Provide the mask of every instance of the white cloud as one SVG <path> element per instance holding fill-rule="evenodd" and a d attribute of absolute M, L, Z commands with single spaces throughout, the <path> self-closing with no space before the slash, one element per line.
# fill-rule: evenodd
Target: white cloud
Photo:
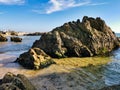
<path fill-rule="evenodd" d="M 88 4 L 91 6 L 95 6 L 108 4 L 107 2 L 102 2 L 104 3 L 94 3 Z"/>
<path fill-rule="evenodd" d="M 21 4 L 25 3 L 25 0 L 0 0 L 0 4 L 10 5 L 17 4 Z"/>
<path fill-rule="evenodd" d="M 64 10 L 69 8 L 81 6 L 89 4 L 91 2 L 88 0 L 49 0 L 48 5 L 49 3 L 49 5 L 46 10 L 46 14 L 49 14 L 55 12 Z"/>
<path fill-rule="evenodd" d="M 41 8 L 35 9 L 34 9 L 31 11 L 39 14 L 50 14 L 56 12 L 65 10 L 70 8 L 84 6 L 97 6 L 101 5 L 108 4 L 107 2 L 102 2 L 96 3 L 98 2 L 94 3 L 93 0 L 50 0 L 46 3 L 43 4 L 45 5 L 38 6 Z"/>

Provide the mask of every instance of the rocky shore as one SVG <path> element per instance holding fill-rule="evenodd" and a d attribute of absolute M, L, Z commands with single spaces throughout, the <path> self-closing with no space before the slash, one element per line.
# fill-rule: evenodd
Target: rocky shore
<path fill-rule="evenodd" d="M 35 50 L 41 51 L 41 50 L 45 53 L 46 53 L 45 55 L 47 55 L 53 58 L 57 58 L 74 57 L 88 57 L 102 55 L 102 56 L 109 55 L 110 52 L 119 47 L 119 40 L 111 29 L 111 28 L 107 26 L 104 20 L 103 20 L 99 17 L 95 18 L 84 16 L 81 22 L 80 20 L 79 20 L 66 23 L 63 25 L 54 29 L 50 32 L 46 33 L 43 34 L 40 39 L 35 41 L 32 47 L 27 53 L 29 53 L 30 54 L 23 53 L 16 61 L 25 67 L 27 66 L 28 67 L 32 64 L 33 66 L 34 62 L 35 61 L 39 62 L 36 64 L 40 66 L 41 58 L 36 58 L 35 57 L 37 57 L 39 57 L 39 55 L 42 55 L 44 58 L 45 59 L 44 55 L 45 54 L 39 53 L 41 54 L 36 53 L 30 53 L 32 52 L 30 51 L 35 49 L 33 48 L 38 48 Z M 31 59 L 31 54 L 32 54 L 32 58 L 33 58 L 35 59 Z M 25 61 L 28 62 L 30 63 L 25 63 Z M 26 57 L 23 57 L 27 55 L 27 59 Z M 51 63 L 47 64 L 50 65 L 50 64 Z"/>
<path fill-rule="evenodd" d="M 21 54 L 14 62 L 8 63 L 3 63 L 3 60 L 0 66 L 5 68 L 0 69 L 1 71 L 5 70 L 5 72 L 10 70 L 14 72 L 18 71 L 20 71 L 16 73 L 21 73 L 27 75 L 28 79 L 23 75 L 19 74 L 17 75 L 12 74 L 14 73 L 7 73 L 0 81 L 0 90 L 9 90 L 9 88 L 13 90 L 37 90 L 50 90 L 118 90 L 120 89 L 119 85 L 111 86 L 107 86 L 105 83 L 105 79 L 104 75 L 105 65 L 109 63 L 110 61 L 110 57 L 94 57 L 99 55 L 104 56 L 109 55 L 112 51 L 120 47 L 120 38 L 116 37 L 115 33 L 106 25 L 105 21 L 98 17 L 96 18 L 89 17 L 85 16 L 86 17 L 83 17 L 82 21 L 79 20 L 66 23 L 59 27 L 58 27 L 47 33 L 42 34 L 41 38 L 33 43 L 33 45 L 28 51 Z M 19 63 L 21 66 L 16 67 L 13 65 Z M 85 58 L 79 58 L 81 57 L 87 57 Z"/>

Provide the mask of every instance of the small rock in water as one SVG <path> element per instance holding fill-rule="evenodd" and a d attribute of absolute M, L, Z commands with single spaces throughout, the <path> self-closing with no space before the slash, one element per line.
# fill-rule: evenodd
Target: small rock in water
<path fill-rule="evenodd" d="M 10 38 L 12 42 L 22 42 L 22 38 L 16 37 L 12 37 Z"/>

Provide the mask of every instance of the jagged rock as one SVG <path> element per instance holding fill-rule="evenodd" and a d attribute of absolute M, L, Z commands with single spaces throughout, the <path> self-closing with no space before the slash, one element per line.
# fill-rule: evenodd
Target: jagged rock
<path fill-rule="evenodd" d="M 45 52 L 44 54 L 44 51 L 38 48 L 31 48 L 29 51 L 24 53 L 19 56 L 19 58 L 17 58 L 16 62 L 20 63 L 23 67 L 30 69 L 38 69 L 43 68 L 55 63 Z"/>
<path fill-rule="evenodd" d="M 4 42 L 8 40 L 6 37 L 1 34 L 0 35 L 0 42 Z"/>
<path fill-rule="evenodd" d="M 9 72 L 9 73 L 6 74 L 3 78 L 0 85 L 0 90 L 37 90 L 35 88 L 31 83 L 25 76 L 20 74 L 16 75 L 14 75 L 14 74 Z"/>
<path fill-rule="evenodd" d="M 114 33 L 105 23 L 105 21 L 104 21 L 100 18 L 99 17 L 95 19 L 95 18 L 85 16 L 82 21 L 81 23 L 79 19 L 77 21 L 65 23 L 63 26 L 58 27 L 54 29 L 50 32 L 46 33 L 41 36 L 40 40 L 36 40 L 33 45 L 32 47 L 34 47 L 41 48 L 44 52 L 52 57 L 67 57 L 65 56 L 72 57 L 76 56 L 79 57 L 85 57 L 104 54 L 111 52 L 111 51 L 119 46 L 119 43 L 117 38 Z"/>
<path fill-rule="evenodd" d="M 22 42 L 22 38 L 16 37 L 12 37 L 10 38 L 12 42 Z"/>

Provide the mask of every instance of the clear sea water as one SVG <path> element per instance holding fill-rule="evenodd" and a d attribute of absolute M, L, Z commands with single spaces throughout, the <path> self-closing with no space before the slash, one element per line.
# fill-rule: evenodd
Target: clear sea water
<path fill-rule="evenodd" d="M 19 36 L 22 38 L 22 42 L 18 43 L 12 42 L 10 41 L 10 37 L 6 37 L 8 38 L 8 42 L 0 42 L 0 54 L 14 55 L 18 56 L 22 53 L 28 50 L 32 45 L 34 41 L 40 39 L 40 36 Z"/>
<path fill-rule="evenodd" d="M 120 47 L 119 49 L 113 52 L 112 62 L 107 65 L 105 69 L 105 83 L 108 85 L 120 85 Z M 120 37 L 120 33 L 117 33 L 116 36 Z"/>

